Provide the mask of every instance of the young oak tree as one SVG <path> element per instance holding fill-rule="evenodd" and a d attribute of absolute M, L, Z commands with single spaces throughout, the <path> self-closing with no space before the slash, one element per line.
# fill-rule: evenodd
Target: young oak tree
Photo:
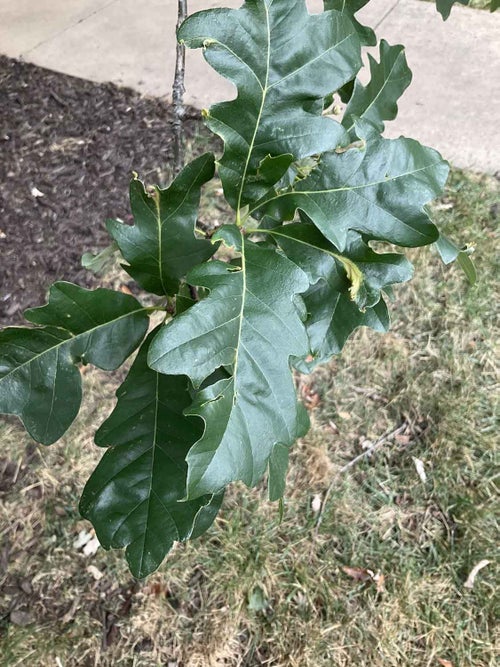
<path fill-rule="evenodd" d="M 81 404 L 81 363 L 112 372 L 139 350 L 118 393 L 115 408 L 95 434 L 95 443 L 107 450 L 84 488 L 79 511 L 92 522 L 103 548 L 124 548 L 132 574 L 143 578 L 158 567 L 174 543 L 201 535 L 211 524 L 220 508 L 225 487 L 237 479 L 253 487 L 267 474 L 270 499 L 283 496 L 290 446 L 308 430 L 308 417 L 295 392 L 293 369 L 306 373 L 340 352 L 350 334 L 360 325 L 387 332 L 390 320 L 385 297 L 394 285 L 411 279 L 413 268 L 403 254 L 374 252 L 371 241 L 382 241 L 404 248 L 436 244 L 446 263 L 458 257 L 467 267 L 468 257 L 438 232 L 425 205 L 443 192 L 449 165 L 436 151 L 408 138 L 384 139 L 384 122 L 396 117 L 398 100 L 412 79 L 402 46 L 379 42 L 379 59 L 370 58 L 371 79 L 367 85 L 360 84 L 361 46 L 377 44 L 373 30 L 358 23 L 356 13 L 368 0 L 324 0 L 325 12 L 310 16 L 304 0 L 246 0 L 240 9 L 212 9 L 192 15 L 178 27 L 180 47 L 201 48 L 209 65 L 237 86 L 237 99 L 212 106 L 204 115 L 207 126 L 223 140 L 224 149 L 217 162 L 210 152 L 185 165 L 168 188 L 148 190 L 136 176 L 129 186 L 134 225 L 108 220 L 107 228 L 124 261 L 124 268 L 142 289 L 158 297 L 156 306 L 143 306 L 132 296 L 106 289 L 87 290 L 64 281 L 50 287 L 47 304 L 24 313 L 31 327 L 9 327 L 0 333 L 0 412 L 17 415 L 36 442 L 49 445 L 62 437 L 75 418 Z M 227 201 L 234 211 L 234 221 L 207 235 L 196 229 L 200 192 L 217 169 Z M 330 111 L 336 95 L 347 105 L 341 122 Z M 157 311 L 164 313 L 164 321 L 150 331 L 150 316 Z M 224 245 L 234 259 L 223 261 L 216 254 Z M 445 17 L 453 2 L 436 0 Z"/>

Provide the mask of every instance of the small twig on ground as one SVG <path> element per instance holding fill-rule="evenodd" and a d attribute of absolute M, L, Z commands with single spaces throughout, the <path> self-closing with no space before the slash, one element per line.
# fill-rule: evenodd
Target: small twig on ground
<path fill-rule="evenodd" d="M 389 430 L 380 437 L 367 449 L 339 469 L 333 478 L 324 496 L 318 516 L 316 521 L 315 532 L 317 535 L 323 518 L 324 513 L 329 497 L 338 478 L 338 476 L 346 472 L 360 461 L 367 457 L 371 456 L 375 451 L 379 449 L 389 441 L 406 430 L 409 424 L 406 421 L 397 428 Z"/>
<path fill-rule="evenodd" d="M 356 393 L 365 396 L 373 401 L 384 402 L 387 400 L 382 395 L 370 390 L 363 387 L 359 387 L 357 386 L 351 385 L 351 389 Z"/>
<path fill-rule="evenodd" d="M 176 59 L 175 74 L 172 92 L 173 111 L 174 115 L 172 123 L 174 146 L 174 177 L 178 174 L 182 168 L 183 164 L 183 121 L 185 110 L 183 103 L 183 98 L 185 91 L 184 83 L 185 73 L 185 46 L 177 42 L 176 53 Z M 187 16 L 187 0 L 178 0 L 178 12 L 177 31 Z"/>
<path fill-rule="evenodd" d="M 341 468 L 339 472 L 343 473 L 355 465 L 361 460 L 372 455 L 375 451 L 385 444 L 391 439 L 405 431 L 407 427 L 407 423 L 405 422 L 397 428 L 387 432 L 375 441 L 372 445 Z"/>

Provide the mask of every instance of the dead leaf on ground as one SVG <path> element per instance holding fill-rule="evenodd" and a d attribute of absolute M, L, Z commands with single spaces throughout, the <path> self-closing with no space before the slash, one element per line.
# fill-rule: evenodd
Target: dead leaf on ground
<path fill-rule="evenodd" d="M 103 574 L 97 567 L 93 565 L 89 565 L 86 569 L 89 574 L 91 574 L 95 581 L 97 581 L 101 580 L 104 575 Z"/>
<path fill-rule="evenodd" d="M 375 572 L 366 568 L 343 566 L 341 569 L 345 574 L 356 581 L 375 583 L 377 593 L 383 593 L 385 590 L 385 575 L 379 572 Z"/>
<path fill-rule="evenodd" d="M 427 474 L 426 474 L 424 462 L 420 459 L 415 457 L 412 457 L 417 473 L 421 481 L 424 485 L 427 481 Z"/>
<path fill-rule="evenodd" d="M 321 495 L 317 494 L 315 494 L 312 499 L 311 504 L 311 508 L 314 513 L 316 513 L 320 511 L 322 504 L 322 500 Z"/>
<path fill-rule="evenodd" d="M 308 410 L 312 410 L 316 408 L 320 403 L 320 398 L 318 393 L 309 385 L 303 384 L 301 388 L 301 395 L 305 406 Z"/>
<path fill-rule="evenodd" d="M 79 532 L 78 536 L 74 542 L 72 547 L 76 550 L 81 550 L 92 538 L 94 534 L 93 531 L 91 532 L 84 530 Z"/>
<path fill-rule="evenodd" d="M 439 663 L 442 667 L 454 667 L 453 663 L 450 661 L 445 659 L 439 658 L 437 658 L 437 659 Z"/>
<path fill-rule="evenodd" d="M 470 589 L 474 587 L 475 580 L 478 573 L 482 569 L 491 563 L 489 560 L 483 559 L 475 565 L 469 574 L 465 583 L 464 582 L 464 587 Z"/>
<path fill-rule="evenodd" d="M 100 546 L 99 539 L 98 541 L 97 537 L 93 537 L 90 541 L 87 542 L 83 548 L 83 554 L 86 556 L 91 556 L 95 555 L 97 551 Z"/>
<path fill-rule="evenodd" d="M 26 627 L 34 622 L 34 618 L 29 612 L 20 610 L 15 610 L 10 613 L 10 622 L 14 625 L 21 627 Z"/>
<path fill-rule="evenodd" d="M 384 575 L 380 573 L 377 573 L 372 576 L 373 581 L 376 585 L 376 589 L 377 593 L 381 593 L 385 592 L 385 575 Z"/>
<path fill-rule="evenodd" d="M 356 581 L 367 581 L 371 580 L 371 576 L 368 570 L 363 568 L 344 566 L 340 569 L 348 576 Z"/>
<path fill-rule="evenodd" d="M 331 420 L 329 420 L 328 424 L 334 434 L 337 435 L 339 434 L 339 429 L 337 425 Z"/>

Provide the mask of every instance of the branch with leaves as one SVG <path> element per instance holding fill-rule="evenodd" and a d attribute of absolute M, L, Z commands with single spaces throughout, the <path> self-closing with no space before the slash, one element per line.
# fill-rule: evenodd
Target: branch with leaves
<path fill-rule="evenodd" d="M 60 281 L 51 288 L 47 305 L 25 313 L 33 328 L 8 328 L 0 333 L 0 412 L 18 415 L 33 438 L 46 445 L 60 439 L 77 415 L 81 400 L 80 365 L 90 363 L 108 372 L 117 368 L 137 349 L 137 355 L 117 395 L 116 407 L 95 434 L 95 443 L 107 450 L 83 491 L 80 510 L 93 524 L 103 548 L 124 548 L 133 574 L 142 578 L 157 568 L 174 543 L 196 537 L 210 527 L 221 505 L 225 488 L 237 479 L 252 487 L 266 476 L 271 500 L 284 495 L 290 446 L 308 431 L 308 414 L 296 395 L 293 372 L 307 372 L 340 352 L 353 331 L 363 325 L 384 333 L 389 327 L 388 297 L 394 285 L 410 280 L 413 269 L 403 249 L 435 244 L 447 263 L 466 254 L 440 233 L 431 220 L 426 204 L 443 192 L 449 165 L 436 151 L 408 138 L 389 140 L 382 136 L 385 123 L 396 116 L 398 100 L 412 79 L 402 46 L 380 41 L 378 60 L 370 57 L 371 80 L 364 86 L 358 78 L 362 44 L 376 44 L 375 33 L 358 22 L 355 14 L 368 0 L 325 0 L 325 12 L 310 16 L 304 0 L 247 0 L 240 9 L 212 9 L 195 14 L 180 24 L 174 104 L 176 111 L 176 168 L 181 149 L 183 48 L 202 48 L 207 63 L 237 86 L 237 99 L 216 104 L 203 114 L 207 126 L 223 140 L 223 154 L 216 159 L 210 152 L 184 166 L 167 189 L 149 189 L 135 176 L 129 187 L 133 226 L 110 220 L 107 228 L 128 272 L 141 288 L 161 298 L 158 306 L 144 307 L 134 297 L 103 289 L 91 291 Z M 235 219 L 210 236 L 200 236 L 196 227 L 201 190 L 214 176 L 216 169 Z M 376 252 L 371 245 L 379 240 L 400 248 L 402 252 Z M 149 316 L 157 309 L 165 313 L 165 321 L 150 331 Z M 340 99 L 347 105 L 341 122 L 328 109 Z"/>

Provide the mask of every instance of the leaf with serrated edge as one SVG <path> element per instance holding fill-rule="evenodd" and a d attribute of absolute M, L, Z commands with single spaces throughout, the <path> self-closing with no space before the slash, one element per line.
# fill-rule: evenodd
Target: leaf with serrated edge
<path fill-rule="evenodd" d="M 167 189 L 154 188 L 150 194 L 146 190 L 143 183 L 135 177 L 130 183 L 130 201 L 135 223 L 132 227 L 115 220 L 108 220 L 107 228 L 128 264 L 123 267 L 144 289 L 159 295 L 174 295 L 179 287 L 179 282 L 194 266 L 210 257 L 216 249 L 208 240 L 197 238 L 194 231 L 197 218 L 201 187 L 214 176 L 214 156 L 208 153 L 196 159 L 185 167 Z"/>
<path fill-rule="evenodd" d="M 397 102 L 412 80 L 412 74 L 407 64 L 404 47 L 400 45 L 391 46 L 384 40 L 380 41 L 380 62 L 378 63 L 370 54 L 368 55 L 371 74 L 370 82 L 365 86 L 356 78 L 353 93 L 345 110 L 342 123 L 350 133 L 354 131 L 355 118 L 360 118 L 371 122 L 382 133 L 384 129 L 384 121 L 396 118 L 398 111 Z"/>
<path fill-rule="evenodd" d="M 198 535 L 210 526 L 220 506 L 222 496 L 207 496 L 186 502 L 180 502 L 185 495 L 187 467 L 184 457 L 203 432 L 203 421 L 182 414 L 192 401 L 186 376 L 166 376 L 151 370 L 147 364 L 147 351 L 156 329 L 143 344 L 124 382 L 117 392 L 117 405 L 112 413 L 96 433 L 95 440 L 97 445 L 109 447 L 85 487 L 80 504 L 81 514 L 93 523 L 101 545 L 105 548 L 126 548 L 126 557 L 133 574 L 141 579 L 157 569 L 175 542 L 190 538 L 194 529 Z"/>
<path fill-rule="evenodd" d="M 166 325 L 156 337 L 151 346 L 148 362 L 154 369 L 167 374 L 187 374 L 196 387 L 219 366 L 228 367 L 232 376 L 200 390 L 188 413 L 199 415 L 205 422 L 205 432 L 188 454 L 188 497 L 193 498 L 206 493 L 216 493 L 231 481 L 240 480 L 252 487 L 263 475 L 274 447 L 277 443 L 290 446 L 303 431 L 303 412 L 299 413 L 290 366 L 290 357 L 307 355 L 308 345 L 305 329 L 294 303 L 294 296 L 307 290 L 309 282 L 304 272 L 272 247 L 263 247 L 244 238 L 237 226 L 224 226 L 215 236 L 241 253 L 241 267 L 214 261 L 193 270 L 187 279 L 192 283 L 210 288 L 209 296 Z"/>
<path fill-rule="evenodd" d="M 333 9 L 343 13 L 350 18 L 363 44 L 368 46 L 372 46 L 376 44 L 376 36 L 374 32 L 370 27 L 364 26 L 355 18 L 355 14 L 366 5 L 368 4 L 369 0 L 324 0 L 324 9 L 329 11 Z"/>
<path fill-rule="evenodd" d="M 361 65 L 360 41 L 350 20 L 337 11 L 309 16 L 304 0 L 247 0 L 240 9 L 212 9 L 194 14 L 183 23 L 178 34 L 178 39 L 191 48 L 204 48 L 205 58 L 214 69 L 236 85 L 238 92 L 237 99 L 212 106 L 205 116 L 207 125 L 224 140 L 224 154 L 218 164 L 226 198 L 238 212 L 255 196 L 259 165 L 268 155 L 292 154 L 297 160 L 333 148 L 345 135 L 345 131 L 337 121 L 321 116 L 324 96 L 354 78 Z M 249 197 L 246 190 L 250 179 L 251 183 Z"/>
<path fill-rule="evenodd" d="M 48 305 L 26 311 L 25 316 L 32 323 L 46 326 L 42 328 L 8 328 L 0 333 L 0 412 L 18 415 L 32 437 L 43 444 L 50 444 L 62 436 L 76 417 L 81 403 L 81 375 L 75 363 L 90 363 L 104 370 L 113 370 L 119 367 L 138 345 L 147 331 L 149 319 L 144 308 L 131 296 L 105 289 L 90 291 L 66 282 L 57 282 L 50 288 Z"/>
<path fill-rule="evenodd" d="M 352 229 L 368 235 L 372 239 L 381 240 L 407 247 L 422 246 L 436 241 L 439 234 L 423 206 L 442 192 L 449 170 L 448 163 L 434 150 L 424 147 L 414 140 L 403 138 L 393 140 L 383 139 L 369 123 L 361 120 L 355 127 L 361 141 L 348 147 L 322 154 L 319 164 L 307 178 L 296 183 L 292 189 L 267 197 L 250 211 L 250 215 L 265 213 L 276 220 L 292 220 L 297 209 L 304 212 L 330 241 L 342 252 L 346 244 L 348 230 Z"/>

